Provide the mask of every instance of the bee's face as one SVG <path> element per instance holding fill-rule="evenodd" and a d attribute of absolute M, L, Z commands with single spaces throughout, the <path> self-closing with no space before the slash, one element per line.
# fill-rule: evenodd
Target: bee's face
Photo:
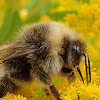
<path fill-rule="evenodd" d="M 63 59 L 66 66 L 67 64 L 67 67 L 69 67 L 73 69 L 73 68 L 77 67 L 80 63 L 83 55 L 85 51 L 86 47 L 84 44 L 84 43 L 81 42 L 76 40 L 77 41 L 72 41 L 65 46 L 67 47 L 63 49 L 66 49 L 64 50 L 65 52 L 63 58 L 65 59 Z"/>
<path fill-rule="evenodd" d="M 85 48 L 82 48 L 80 42 L 79 41 L 76 41 L 72 42 L 72 43 L 70 47 L 70 52 L 71 60 L 70 58 L 71 62 L 71 63 L 74 68 L 79 65 L 82 55 L 82 50 Z"/>

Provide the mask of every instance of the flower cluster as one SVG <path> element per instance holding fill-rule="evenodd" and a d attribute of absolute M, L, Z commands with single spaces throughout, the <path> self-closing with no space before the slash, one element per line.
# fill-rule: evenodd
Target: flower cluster
<path fill-rule="evenodd" d="M 99 87 L 100 81 L 100 76 L 99 78 L 96 74 L 96 68 L 92 69 L 92 81 L 91 83 L 87 85 L 86 81 L 85 72 L 85 68 L 82 68 L 83 74 L 85 81 L 85 83 L 83 84 L 79 76 L 79 74 L 78 76 L 76 72 L 76 77 L 77 75 L 75 82 L 69 83 L 68 83 L 67 79 L 64 78 L 60 76 L 58 77 L 56 76 L 53 81 L 53 83 L 54 83 L 56 87 L 59 91 L 61 95 L 60 99 L 61 98 L 63 100 L 99 100 L 100 98 L 100 85 Z M 22 89 L 18 91 L 16 91 L 16 94 L 7 94 L 4 98 L 0 99 L 1 100 L 55 100 L 51 93 L 49 89 L 49 87 L 45 87 L 47 88 L 47 93 L 50 95 L 46 95 L 46 92 L 45 92 L 41 89 L 40 84 L 34 82 L 30 85 L 29 85 Z M 82 64 L 80 67 L 84 67 Z"/>

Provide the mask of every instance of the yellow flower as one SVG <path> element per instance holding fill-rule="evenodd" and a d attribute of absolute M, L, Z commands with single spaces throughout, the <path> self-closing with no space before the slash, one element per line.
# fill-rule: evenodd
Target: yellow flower
<path fill-rule="evenodd" d="M 61 97 L 64 100 L 78 100 L 80 97 L 80 100 L 93 100 L 97 99 L 99 100 L 100 98 L 100 85 L 99 87 L 100 81 L 100 77 L 98 77 L 96 73 L 96 69 L 93 69 L 92 72 L 92 81 L 87 87 L 87 85 L 82 83 L 81 79 L 79 79 L 79 75 L 76 74 L 76 78 L 75 82 L 70 83 L 70 85 L 67 80 L 68 79 L 62 78 L 64 77 L 60 77 L 58 78 L 62 81 L 60 83 L 56 85 L 56 87 L 59 91 L 61 95 L 60 99 Z M 7 94 L 5 97 L 0 99 L 1 100 L 55 100 L 52 95 L 48 87 L 47 87 L 49 95 L 48 97 L 45 97 L 45 94 L 39 96 L 36 94 L 39 89 L 40 85 L 36 83 L 33 83 L 29 85 L 24 88 L 23 90 L 21 89 L 22 90 L 17 92 L 20 94 L 21 94 L 21 95 Z M 83 76 L 85 76 L 84 79 L 86 84 L 85 68 L 85 66 L 83 66 L 83 64 L 80 66 Z M 22 94 L 24 95 L 26 97 L 23 97 Z"/>
<path fill-rule="evenodd" d="M 77 8 L 76 2 L 73 0 L 59 0 L 56 2 L 60 4 L 59 5 L 56 9 L 54 7 L 54 12 L 58 12 L 69 11 L 73 11 L 73 9 L 76 10 Z"/>
<path fill-rule="evenodd" d="M 99 55 L 99 51 L 91 44 L 90 45 L 89 43 L 87 48 L 90 55 L 94 61 L 99 60 L 100 59 Z"/>
<path fill-rule="evenodd" d="M 27 98 L 20 95 L 8 94 L 2 99 L 0 99 L 1 100 L 27 100 Z"/>
<path fill-rule="evenodd" d="M 91 17 L 96 18 L 100 18 L 100 6 L 97 2 L 96 4 L 92 4 L 90 7 L 90 11 L 92 11 L 90 13 Z"/>
<path fill-rule="evenodd" d="M 100 35 L 100 19 L 99 19 L 94 22 L 93 27 L 95 32 L 99 32 Z"/>
<path fill-rule="evenodd" d="M 87 35 L 87 33 L 89 29 L 89 25 L 90 25 L 89 21 L 85 20 L 80 20 L 79 22 L 78 20 L 77 26 L 78 30 L 83 33 L 85 34 L 83 35 Z"/>
<path fill-rule="evenodd" d="M 19 15 L 22 20 L 25 20 L 27 18 L 28 14 L 28 13 L 27 9 L 22 9 L 19 11 Z"/>
<path fill-rule="evenodd" d="M 80 95 L 80 98 L 81 96 L 83 100 L 89 100 L 100 99 L 100 94 L 99 90 L 100 92 L 100 87 L 95 84 L 91 84 L 93 85 L 89 84 L 88 87 L 86 86 L 81 87 L 80 90 L 81 91 L 82 91 Z"/>
<path fill-rule="evenodd" d="M 90 6 L 87 4 L 81 4 L 79 7 L 78 11 L 78 15 L 81 17 L 85 18 L 90 17 Z"/>
<path fill-rule="evenodd" d="M 92 31 L 91 31 L 90 32 L 89 31 L 87 35 L 89 36 L 87 37 L 93 38 L 97 35 Z"/>
<path fill-rule="evenodd" d="M 75 24 L 77 20 L 77 16 L 74 14 L 69 14 L 67 15 L 66 15 L 64 19 L 71 25 L 74 25 Z"/>

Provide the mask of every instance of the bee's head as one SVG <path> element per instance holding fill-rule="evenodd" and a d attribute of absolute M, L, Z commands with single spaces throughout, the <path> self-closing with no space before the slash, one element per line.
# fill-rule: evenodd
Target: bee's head
<path fill-rule="evenodd" d="M 82 59 L 83 55 L 83 53 L 84 55 L 86 51 L 86 47 L 84 43 L 78 40 L 74 40 L 76 41 L 71 41 L 69 45 L 68 52 L 66 57 L 66 61 L 64 62 L 68 62 L 67 63 L 70 67 L 77 68 L 75 67 L 79 66 L 80 63 Z"/>
<path fill-rule="evenodd" d="M 63 56 L 64 66 L 69 68 L 73 70 L 77 69 L 77 70 L 79 73 L 83 81 L 84 82 L 81 72 L 79 68 L 79 65 L 83 58 L 85 58 L 85 66 L 88 67 L 87 64 L 86 58 L 87 60 L 86 55 L 86 46 L 84 42 L 80 40 L 75 40 L 71 41 L 73 40 L 69 41 L 71 40 L 66 40 L 65 42 L 64 40 L 63 48 L 64 50 L 63 54 L 62 58 Z M 90 67 L 90 63 L 88 58 L 89 67 Z M 87 71 L 85 72 L 88 74 Z M 87 70 L 87 68 L 85 69 Z"/>

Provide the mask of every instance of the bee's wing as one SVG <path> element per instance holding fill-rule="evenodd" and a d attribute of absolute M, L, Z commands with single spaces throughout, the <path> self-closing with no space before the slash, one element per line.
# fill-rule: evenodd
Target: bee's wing
<path fill-rule="evenodd" d="M 45 47 L 44 46 L 36 47 L 38 46 L 26 47 L 18 47 L 14 46 L 16 47 L 10 47 L 0 50 L 0 63 L 4 63 L 4 62 L 12 60 L 18 57 L 20 57 L 26 55 L 30 53 L 38 53 L 38 54 L 42 52 Z"/>

